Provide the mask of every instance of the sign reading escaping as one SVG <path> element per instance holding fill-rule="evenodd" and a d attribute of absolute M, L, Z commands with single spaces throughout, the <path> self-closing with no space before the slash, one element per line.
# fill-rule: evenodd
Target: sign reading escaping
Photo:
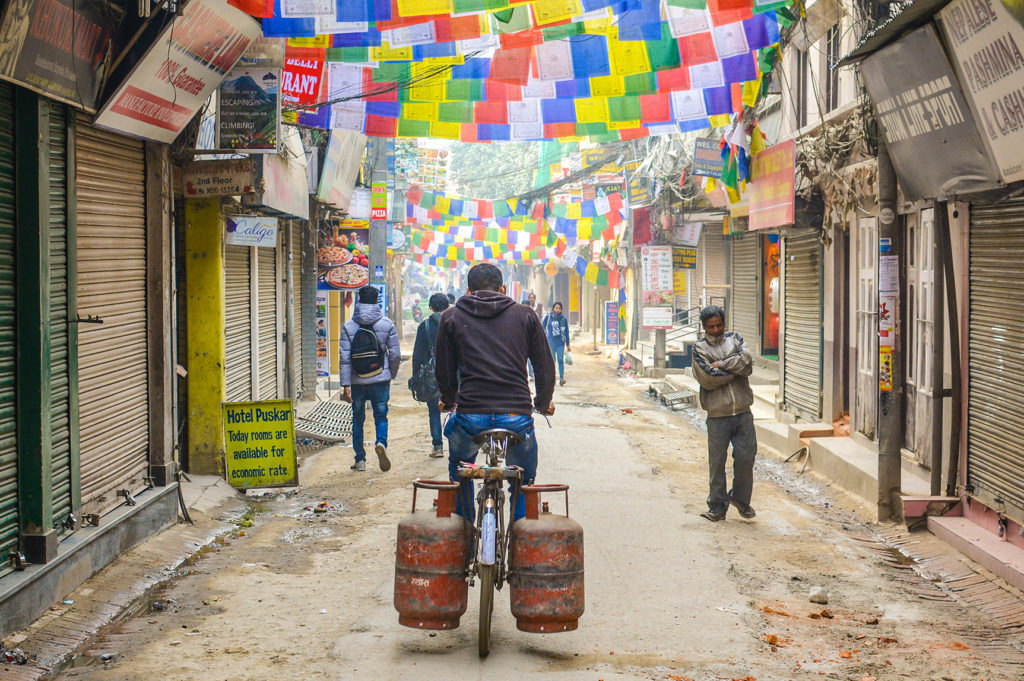
<path fill-rule="evenodd" d="M 223 405 L 225 429 L 225 477 L 232 486 L 240 489 L 297 486 L 298 477 L 295 447 L 293 406 L 290 400 L 257 402 L 227 402 Z"/>
<path fill-rule="evenodd" d="M 998 0 L 955 0 L 939 13 L 940 21 L 955 59 L 956 68 L 962 85 L 970 99 L 981 131 L 997 164 L 1003 180 L 1008 183 L 1024 178 L 1024 157 L 1021 152 L 1024 139 L 1024 58 L 1021 53 L 1024 46 L 1024 14 L 1017 3 L 1005 3 Z"/>

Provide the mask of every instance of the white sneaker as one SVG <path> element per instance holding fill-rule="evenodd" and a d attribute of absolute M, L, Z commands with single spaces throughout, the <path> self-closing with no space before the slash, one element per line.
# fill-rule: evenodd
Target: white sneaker
<path fill-rule="evenodd" d="M 390 470 L 391 464 L 387 456 L 386 447 L 380 443 L 375 444 L 375 451 L 378 457 L 380 469 L 382 472 L 386 472 Z"/>

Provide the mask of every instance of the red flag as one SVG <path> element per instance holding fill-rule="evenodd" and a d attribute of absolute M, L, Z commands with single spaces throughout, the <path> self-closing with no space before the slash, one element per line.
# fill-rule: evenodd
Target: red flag
<path fill-rule="evenodd" d="M 228 0 L 228 4 L 239 9 L 249 15 L 258 18 L 272 18 L 274 14 L 274 0 Z"/>

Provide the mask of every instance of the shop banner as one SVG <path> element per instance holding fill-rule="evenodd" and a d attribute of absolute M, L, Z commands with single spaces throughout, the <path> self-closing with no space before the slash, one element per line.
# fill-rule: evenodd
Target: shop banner
<path fill-rule="evenodd" d="M 619 303 L 616 301 L 604 301 L 605 320 L 604 343 L 607 345 L 617 345 L 620 343 L 619 336 Z"/>
<path fill-rule="evenodd" d="M 997 173 L 934 28 L 929 24 L 908 34 L 862 61 L 860 68 L 904 196 L 908 200 L 944 197 L 995 187 Z M 1019 150 L 1010 148 L 1007 153 L 1018 154 Z"/>
<path fill-rule="evenodd" d="M 672 246 L 643 246 L 641 250 L 642 294 L 644 304 L 672 304 L 674 291 Z"/>
<path fill-rule="evenodd" d="M 282 131 L 280 144 L 283 152 L 264 154 L 257 159 L 262 162 L 260 186 L 262 190 L 260 201 L 261 205 L 306 221 L 309 217 L 309 200 L 307 192 L 309 187 L 307 160 L 298 128 L 291 126 L 285 126 Z"/>
<path fill-rule="evenodd" d="M 294 411 L 291 399 L 259 402 L 225 402 L 223 406 L 225 430 L 225 477 L 230 484 L 237 489 L 298 486 L 298 476 L 294 429 Z"/>
<path fill-rule="evenodd" d="M 313 105 L 321 101 L 321 90 L 325 81 L 323 77 L 325 60 L 325 50 L 314 48 L 297 48 L 289 46 L 286 52 L 281 78 L 281 94 L 282 104 L 287 107 L 300 107 Z"/>
<path fill-rule="evenodd" d="M 716 178 L 721 178 L 723 165 L 722 154 L 718 140 L 699 138 L 695 140 L 692 170 L 694 175 Z"/>
<path fill-rule="evenodd" d="M 335 129 L 331 131 L 320 177 L 317 194 L 318 199 L 343 211 L 348 211 L 352 198 L 354 185 L 358 175 L 359 168 L 366 145 L 367 139 L 364 135 L 355 132 Z"/>
<path fill-rule="evenodd" d="M 939 13 L 940 24 L 953 54 L 955 67 L 962 86 L 971 104 L 980 130 L 997 165 L 1000 176 L 1007 184 L 1024 178 L 1024 56 L 1024 10 L 1019 4 L 1002 2 L 998 0 L 954 0 Z"/>
<path fill-rule="evenodd" d="M 226 0 L 190 0 L 173 20 L 169 22 L 145 55 L 100 111 L 95 121 L 96 125 L 133 136 L 170 144 L 207 100 L 254 40 L 261 35 L 261 26 L 245 13 L 229 5 Z"/>
<path fill-rule="evenodd" d="M 225 220 L 226 226 L 225 240 L 227 244 L 233 245 L 263 247 L 275 248 L 277 244 L 278 222 L 277 217 L 253 216 L 227 216 Z"/>
<path fill-rule="evenodd" d="M 218 196 L 235 196 L 253 192 L 255 184 L 255 172 L 253 158 L 226 160 L 205 160 L 186 162 L 183 168 L 183 179 L 184 197 L 189 198 L 198 198 Z"/>
<path fill-rule="evenodd" d="M 386 182 L 374 182 L 371 186 L 371 201 L 370 220 L 387 220 L 388 214 L 387 208 L 388 206 L 387 186 Z"/>
<path fill-rule="evenodd" d="M 686 248 L 674 247 L 672 250 L 672 261 L 674 270 L 696 269 L 697 257 L 697 248 Z"/>
<path fill-rule="evenodd" d="M 581 277 L 570 272 L 569 283 L 570 283 L 569 300 L 569 312 L 580 312 L 581 300 Z"/>
<path fill-rule="evenodd" d="M 677 243 L 687 246 L 695 247 L 698 245 L 703 223 L 697 222 L 683 222 L 685 223 L 674 225 L 672 232 L 672 240 Z"/>
<path fill-rule="evenodd" d="M 675 270 L 673 274 L 674 286 L 674 294 L 677 296 L 686 296 L 688 291 L 687 274 L 687 270 L 682 269 L 680 270 Z"/>
<path fill-rule="evenodd" d="M 124 17 L 124 11 L 117 4 L 77 0 L 9 0 L 0 25 L 0 77 L 28 88 L 46 96 L 84 108 L 90 112 L 94 110 L 110 44 L 116 28 Z"/>
<path fill-rule="evenodd" d="M 278 94 L 280 80 L 276 69 L 236 69 L 230 73 L 220 87 L 218 93 L 217 120 L 217 148 L 224 150 L 229 149 L 248 154 L 277 152 L 279 146 L 280 106 Z"/>
<path fill-rule="evenodd" d="M 328 312 L 329 292 L 325 290 L 317 290 L 315 301 L 316 334 L 315 338 L 316 356 L 316 370 L 318 379 L 328 379 L 330 372 L 330 362 L 328 356 Z"/>
<path fill-rule="evenodd" d="M 630 208 L 635 208 L 647 205 L 654 202 L 654 183 L 653 179 L 636 175 L 635 171 L 640 165 L 642 161 L 635 161 L 625 164 L 625 181 L 627 189 L 628 200 Z"/>
<path fill-rule="evenodd" d="M 322 221 L 318 236 L 318 290 L 355 290 L 361 288 L 369 283 L 369 222 L 362 220 L 344 219 L 332 224 Z"/>
<path fill-rule="evenodd" d="M 749 185 L 749 231 L 793 224 L 795 211 L 794 201 L 795 175 L 795 142 L 791 140 L 776 145 L 765 150 L 751 160 L 751 181 Z"/>

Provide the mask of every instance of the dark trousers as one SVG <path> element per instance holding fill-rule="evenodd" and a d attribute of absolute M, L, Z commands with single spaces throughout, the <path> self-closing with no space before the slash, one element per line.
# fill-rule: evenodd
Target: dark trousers
<path fill-rule="evenodd" d="M 732 498 L 744 506 L 750 505 L 753 483 L 753 469 L 757 445 L 752 413 L 748 411 L 739 414 L 726 417 L 707 418 L 709 466 L 709 495 L 707 501 L 709 509 L 714 512 L 725 511 Z M 730 442 L 733 448 L 733 484 L 731 492 L 727 488 L 726 467 Z"/>
<path fill-rule="evenodd" d="M 443 446 L 441 415 L 437 398 L 427 400 L 427 404 L 429 421 L 432 444 L 435 448 Z"/>

